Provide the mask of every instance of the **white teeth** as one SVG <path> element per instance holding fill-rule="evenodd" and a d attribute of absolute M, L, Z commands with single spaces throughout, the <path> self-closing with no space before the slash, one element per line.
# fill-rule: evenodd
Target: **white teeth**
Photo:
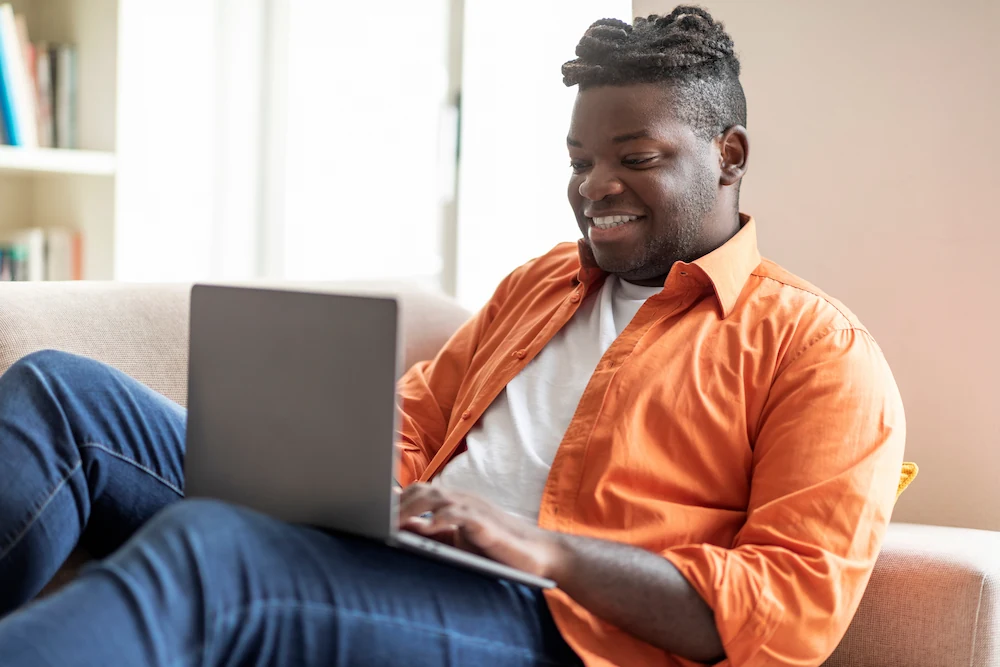
<path fill-rule="evenodd" d="M 616 215 L 610 216 L 596 217 L 592 218 L 594 225 L 600 228 L 605 229 L 617 226 L 626 222 L 630 222 L 636 220 L 639 216 L 627 215 Z"/>

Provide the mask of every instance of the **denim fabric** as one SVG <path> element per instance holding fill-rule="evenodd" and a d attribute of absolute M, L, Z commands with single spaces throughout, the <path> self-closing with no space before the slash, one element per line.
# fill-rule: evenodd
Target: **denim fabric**
<path fill-rule="evenodd" d="M 368 540 L 287 524 L 240 507 L 204 500 L 182 500 L 185 410 L 122 374 L 96 362 L 62 353 L 45 352 L 27 356 L 0 379 L 0 616 L 0 664 L 6 666 L 141 665 L 415 665 L 579 665 L 579 660 L 558 634 L 541 592 L 405 553 Z M 49 598 L 22 606 L 40 590 L 81 537 L 90 549 L 110 556 L 86 568 L 79 579 Z"/>
<path fill-rule="evenodd" d="M 182 497 L 185 410 L 118 371 L 91 360 L 63 353 L 49 351 L 32 354 L 15 363 L 0 379 L 0 617 L 37 595 L 83 536 L 86 547 L 97 556 L 105 556 L 118 547 L 157 511 Z"/>

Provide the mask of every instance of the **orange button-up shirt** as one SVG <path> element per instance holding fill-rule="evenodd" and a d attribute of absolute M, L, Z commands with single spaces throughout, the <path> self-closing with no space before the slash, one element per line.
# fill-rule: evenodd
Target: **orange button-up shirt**
<path fill-rule="evenodd" d="M 842 304 L 758 254 L 754 221 L 744 216 L 742 229 L 725 245 L 692 263 L 675 263 L 660 293 L 648 299 L 599 362 L 555 455 L 540 506 L 540 527 L 625 543 L 662 555 L 677 567 L 713 610 L 729 665 L 818 665 L 834 650 L 853 616 L 874 565 L 891 512 L 903 457 L 904 417 L 899 393 L 882 353 L 868 331 Z M 433 360 L 417 364 L 401 378 L 400 482 L 431 479 L 461 449 L 466 433 L 508 383 L 573 316 L 585 295 L 599 288 L 604 278 L 586 245 L 562 244 L 511 273 L 482 310 L 464 324 Z M 691 665 L 595 617 L 560 590 L 545 594 L 561 634 L 588 666 Z"/>

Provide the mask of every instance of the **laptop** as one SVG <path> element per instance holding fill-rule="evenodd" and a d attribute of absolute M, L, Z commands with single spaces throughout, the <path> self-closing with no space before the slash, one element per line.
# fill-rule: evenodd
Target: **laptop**
<path fill-rule="evenodd" d="M 196 284 L 191 295 L 188 405 L 185 466 L 185 492 L 187 497 L 210 497 L 246 506 L 283 520 L 355 534 L 488 575 L 542 588 L 553 588 L 554 582 L 397 528 L 397 495 L 393 489 L 396 464 L 396 385 L 401 355 L 399 308 L 396 298 Z"/>

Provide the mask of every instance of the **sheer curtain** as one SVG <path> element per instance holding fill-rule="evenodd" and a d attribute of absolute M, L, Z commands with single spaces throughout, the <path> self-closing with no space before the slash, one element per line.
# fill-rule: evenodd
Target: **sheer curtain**
<path fill-rule="evenodd" d="M 265 0 L 175 0 L 171 2 L 122 2 L 119 12 L 116 129 L 118 170 L 115 182 L 116 222 L 114 274 L 118 280 L 151 282 L 249 278 L 254 276 L 258 223 L 259 165 L 262 48 L 266 34 Z"/>
<path fill-rule="evenodd" d="M 574 56 L 574 48 L 588 26 L 599 18 L 611 17 L 627 20 L 632 16 L 630 0 L 567 0 L 548 2 L 533 0 L 509 0 L 502 2 L 467 0 L 465 9 L 462 96 L 462 116 L 457 235 L 457 295 L 463 304 L 471 308 L 480 307 L 503 277 L 520 264 L 549 250 L 556 243 L 580 238 L 565 196 L 569 171 L 565 142 L 575 90 L 563 87 L 560 66 Z"/>
<path fill-rule="evenodd" d="M 508 0 L 500 3 L 483 0 L 177 0 L 172 4 L 128 3 L 122 18 L 128 35 L 120 70 L 118 199 L 125 224 L 119 237 L 124 259 L 116 273 L 124 280 L 176 280 L 270 278 L 301 280 L 404 279 L 453 290 L 468 307 L 480 306 L 503 276 L 519 264 L 578 234 L 565 198 L 568 163 L 564 143 L 575 91 L 562 86 L 560 70 L 590 22 L 603 17 L 627 18 L 631 13 L 629 0 Z M 457 140 L 460 144 L 456 221 L 454 184 Z M 461 137 L 454 105 L 461 84 Z M 177 35 L 184 35 L 183 58 L 175 54 Z"/>
<path fill-rule="evenodd" d="M 446 188 L 454 159 L 454 117 L 448 98 L 449 0 L 393 0 L 338 2 L 287 0 L 285 57 L 281 68 L 285 71 L 284 107 L 270 117 L 275 131 L 283 134 L 282 173 L 273 175 L 282 191 L 270 208 L 273 225 L 270 271 L 289 279 L 406 279 L 438 285 L 442 268 L 442 209 L 453 194 Z"/>
<path fill-rule="evenodd" d="M 343 0 L 177 0 L 172 3 L 127 2 L 122 13 L 124 43 L 121 54 L 118 144 L 120 171 L 117 195 L 121 212 L 117 274 L 123 280 L 178 280 L 271 278 L 296 280 L 407 279 L 439 286 L 442 268 L 442 216 L 454 197 L 454 170 L 457 123 L 449 72 L 451 0 Z"/>

